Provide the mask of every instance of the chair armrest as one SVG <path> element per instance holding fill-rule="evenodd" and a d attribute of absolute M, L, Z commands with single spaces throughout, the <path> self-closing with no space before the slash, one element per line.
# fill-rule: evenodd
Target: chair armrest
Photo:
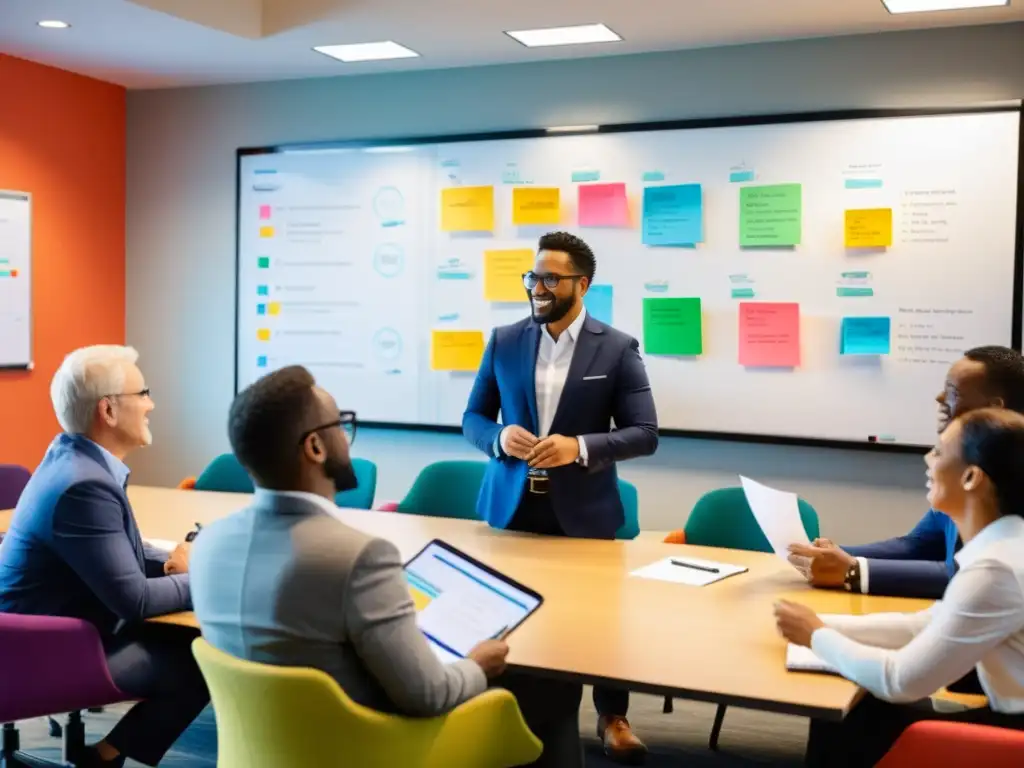
<path fill-rule="evenodd" d="M 542 754 L 543 746 L 526 724 L 514 695 L 505 689 L 493 688 L 462 704 L 445 716 L 443 728 L 437 737 L 424 768 L 469 768 L 482 765 L 523 765 L 533 763 Z"/>
<path fill-rule="evenodd" d="M 375 507 L 374 506 L 375 511 L 397 512 L 399 507 L 399 502 L 393 501 L 387 501 L 389 502 L 384 502 Z"/>
<path fill-rule="evenodd" d="M 944 721 L 923 721 L 911 725 L 900 737 L 876 768 L 906 768 L 929 765 L 978 765 L 987 768 L 1016 768 L 1024 764 L 1024 732 L 988 726 Z"/>
<path fill-rule="evenodd" d="M 685 530 L 676 530 L 670 532 L 664 539 L 663 543 L 682 544 L 686 543 Z"/>

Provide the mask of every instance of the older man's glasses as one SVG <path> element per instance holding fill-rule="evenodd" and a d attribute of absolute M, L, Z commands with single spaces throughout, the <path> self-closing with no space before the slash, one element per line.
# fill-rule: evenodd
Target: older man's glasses
<path fill-rule="evenodd" d="M 345 434 L 349 444 L 353 443 L 356 437 L 357 419 L 355 411 L 347 410 L 349 411 L 340 411 L 338 419 L 318 426 L 303 432 L 298 443 L 304 443 L 307 438 L 314 433 L 322 431 L 327 429 L 340 428 Z"/>

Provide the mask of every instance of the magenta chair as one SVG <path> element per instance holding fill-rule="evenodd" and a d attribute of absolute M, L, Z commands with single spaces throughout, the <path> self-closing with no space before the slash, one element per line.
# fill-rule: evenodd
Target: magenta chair
<path fill-rule="evenodd" d="M 33 616 L 0 613 L 0 721 L 3 725 L 1 757 L 5 768 L 48 768 L 65 765 L 78 757 L 86 745 L 81 710 L 108 705 L 132 699 L 114 685 L 107 668 L 103 647 L 96 629 L 86 621 L 61 617 Z M 21 752 L 18 732 L 14 723 L 19 720 L 52 715 L 69 712 L 67 723 L 63 729 L 63 762 L 49 761 Z"/>

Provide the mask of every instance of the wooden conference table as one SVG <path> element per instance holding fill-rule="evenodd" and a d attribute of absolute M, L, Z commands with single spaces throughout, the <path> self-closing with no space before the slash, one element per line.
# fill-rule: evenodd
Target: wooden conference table
<path fill-rule="evenodd" d="M 495 530 L 481 523 L 375 511 L 341 510 L 340 517 L 354 528 L 392 540 L 407 559 L 433 538 L 440 538 L 543 594 L 546 604 L 509 637 L 509 663 L 546 675 L 621 686 L 635 691 L 792 714 L 838 720 L 845 716 L 861 695 L 856 685 L 834 676 L 786 672 L 785 642 L 776 632 L 772 606 L 780 596 L 802 601 L 822 613 L 858 613 L 921 610 L 931 602 L 810 589 L 795 569 L 771 554 L 665 544 L 651 540 L 611 541 L 548 538 Z M 196 522 L 205 525 L 248 504 L 248 495 L 131 486 L 128 492 L 142 533 L 147 538 L 181 540 Z M 630 571 L 673 554 L 745 565 L 750 571 L 704 587 L 692 587 L 627 576 Z M 194 615 L 185 613 L 160 618 L 166 623 L 196 627 Z M 0 513 L 0 531 L 7 529 L 10 511 Z"/>

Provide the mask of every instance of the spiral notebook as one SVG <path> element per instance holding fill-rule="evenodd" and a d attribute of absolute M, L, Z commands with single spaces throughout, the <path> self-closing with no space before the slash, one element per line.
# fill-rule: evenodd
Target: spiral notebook
<path fill-rule="evenodd" d="M 787 648 L 786 661 L 786 667 L 788 671 L 814 672 L 826 674 L 839 675 L 839 671 L 833 666 L 819 657 L 809 648 L 790 643 Z"/>

